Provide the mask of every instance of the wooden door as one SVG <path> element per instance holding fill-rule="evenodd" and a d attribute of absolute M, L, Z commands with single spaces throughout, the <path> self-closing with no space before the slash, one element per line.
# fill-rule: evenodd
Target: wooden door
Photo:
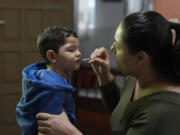
<path fill-rule="evenodd" d="M 20 129 L 16 122 L 15 113 L 15 109 L 21 95 L 21 72 L 24 67 L 30 64 L 41 60 L 36 48 L 36 43 L 35 41 L 38 33 L 44 28 L 48 26 L 55 25 L 61 25 L 69 27 L 72 27 L 73 5 L 73 0 L 1 0 L 0 3 L 0 110 L 0 135 L 20 135 Z"/>

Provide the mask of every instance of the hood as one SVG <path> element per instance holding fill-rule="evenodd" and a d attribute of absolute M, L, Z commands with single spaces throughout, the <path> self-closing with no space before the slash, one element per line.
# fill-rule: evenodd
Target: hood
<path fill-rule="evenodd" d="M 70 84 L 70 80 L 69 75 L 66 80 L 60 76 L 60 75 L 55 72 L 46 69 L 46 64 L 42 63 L 36 63 L 31 65 L 30 65 L 23 70 L 23 75 L 22 88 L 22 92 L 23 96 L 22 96 L 21 100 L 23 100 L 23 103 L 32 102 L 32 103 L 34 102 L 33 99 L 36 100 L 36 98 L 40 98 L 40 96 L 42 96 L 48 93 L 61 91 L 64 90 L 74 91 L 76 89 Z"/>

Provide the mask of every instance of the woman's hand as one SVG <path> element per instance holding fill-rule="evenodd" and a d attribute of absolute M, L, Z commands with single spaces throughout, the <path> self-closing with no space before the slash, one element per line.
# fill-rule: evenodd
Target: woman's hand
<path fill-rule="evenodd" d="M 90 58 L 91 58 L 89 62 L 91 64 L 94 71 L 97 76 L 99 85 L 102 86 L 100 85 L 104 85 L 109 82 L 113 80 L 113 76 L 110 71 L 110 64 L 109 55 L 107 51 L 104 47 L 99 48 L 95 49 L 95 51 L 91 54 Z"/>
<path fill-rule="evenodd" d="M 82 134 L 77 128 L 72 125 L 67 116 L 64 110 L 58 115 L 53 115 L 46 113 L 38 113 L 36 116 L 38 120 L 37 122 L 38 124 L 38 131 L 39 133 L 43 133 L 45 135 L 82 135 Z"/>

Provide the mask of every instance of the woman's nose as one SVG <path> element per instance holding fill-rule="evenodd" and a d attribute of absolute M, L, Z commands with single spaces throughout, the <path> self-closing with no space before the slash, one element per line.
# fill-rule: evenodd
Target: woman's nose
<path fill-rule="evenodd" d="M 112 53 L 116 53 L 115 44 L 115 42 L 114 42 L 111 47 L 110 49 Z"/>

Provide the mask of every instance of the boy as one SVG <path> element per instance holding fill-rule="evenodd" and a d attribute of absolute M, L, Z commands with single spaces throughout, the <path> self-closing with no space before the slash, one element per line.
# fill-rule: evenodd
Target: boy
<path fill-rule="evenodd" d="M 54 26 L 45 29 L 37 38 L 37 43 L 40 53 L 45 61 L 45 63 L 37 63 L 30 65 L 23 70 L 23 74 L 22 89 L 23 89 L 22 96 L 17 106 L 16 111 L 16 115 L 17 121 L 19 125 L 22 129 L 22 135 L 38 135 L 37 127 L 36 114 L 39 112 L 46 112 L 52 114 L 58 114 L 64 109 L 69 119 L 73 125 L 76 125 L 75 108 L 74 102 L 73 93 L 75 89 L 70 83 L 69 73 L 75 70 L 79 69 L 80 65 L 81 54 L 79 50 L 79 43 L 77 34 L 73 31 L 67 28 L 58 26 Z"/>

